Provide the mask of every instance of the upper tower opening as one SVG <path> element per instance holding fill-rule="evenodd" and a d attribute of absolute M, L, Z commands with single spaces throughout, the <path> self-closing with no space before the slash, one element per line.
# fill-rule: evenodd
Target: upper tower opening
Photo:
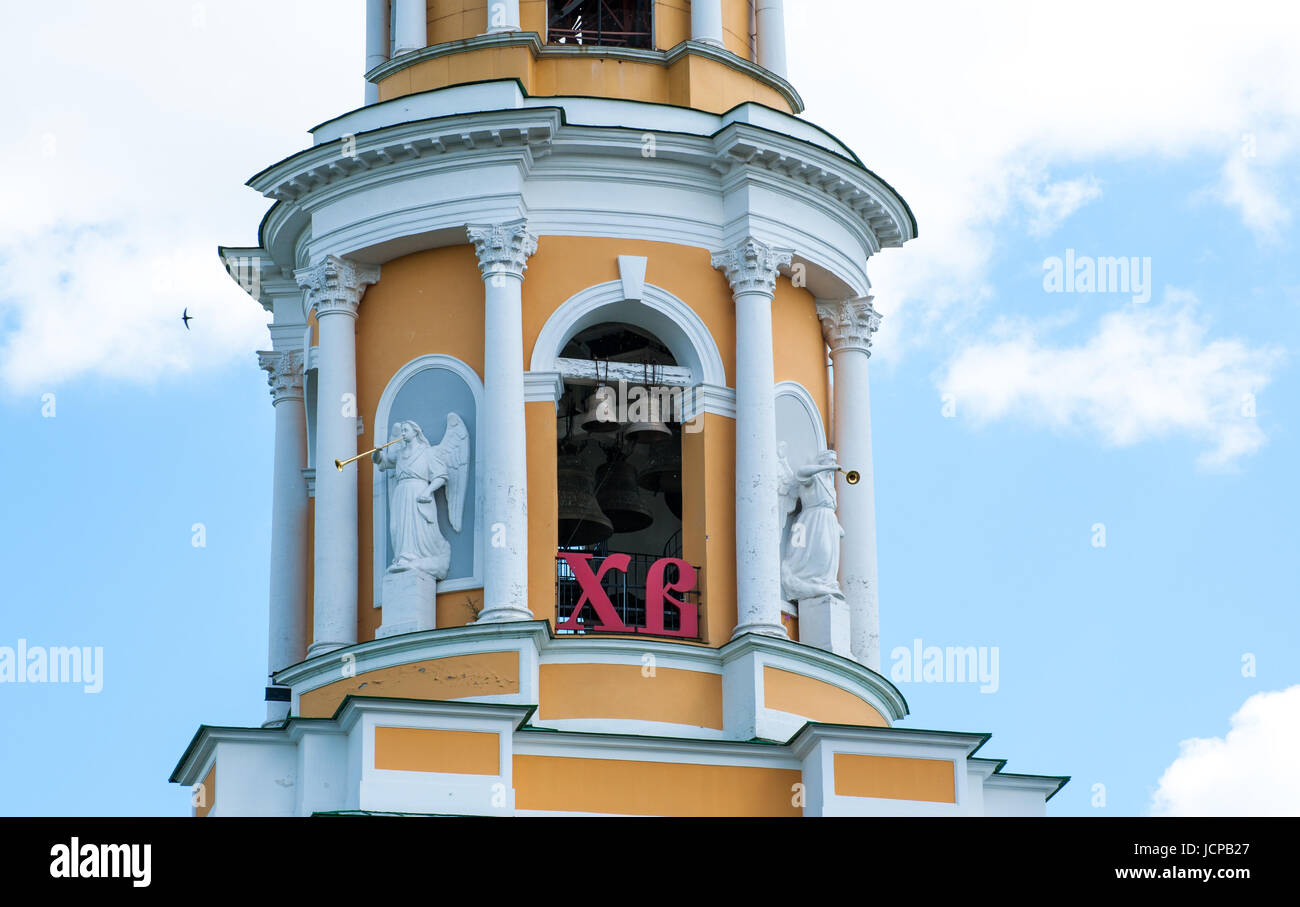
<path fill-rule="evenodd" d="M 690 107 L 717 113 L 750 101 L 798 114 L 803 106 L 786 79 L 783 0 L 367 0 L 367 103 L 468 83 L 516 78 L 529 95 L 609 97 Z"/>
<path fill-rule="evenodd" d="M 648 49 L 653 48 L 653 0 L 552 0 L 548 4 L 548 26 L 546 38 L 548 44 L 574 44 L 582 46 L 626 47 Z"/>

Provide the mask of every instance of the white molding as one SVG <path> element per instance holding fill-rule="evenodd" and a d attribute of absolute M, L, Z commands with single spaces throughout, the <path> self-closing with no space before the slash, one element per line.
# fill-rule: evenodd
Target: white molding
<path fill-rule="evenodd" d="M 340 144 L 325 141 L 259 173 L 249 184 L 277 202 L 265 218 L 261 246 L 281 265 L 335 251 L 377 264 L 417 250 L 464 243 L 466 224 L 528 218 L 529 230 L 538 235 L 596 236 L 663 241 L 717 250 L 754 235 L 768 245 L 796 249 L 796 261 L 807 266 L 807 287 L 819 298 L 844 298 L 867 293 L 866 259 L 881 248 L 900 245 L 915 234 L 915 224 L 901 197 L 841 146 L 797 120 L 749 103 L 721 116 L 660 105 L 592 99 L 543 98 L 518 106 L 386 123 L 356 134 L 356 147 L 345 155 Z M 565 117 L 571 106 L 590 111 L 600 125 L 579 125 Z M 415 116 L 425 110 L 414 101 L 388 110 L 389 117 Z M 641 135 L 648 130 L 657 136 L 657 156 L 642 157 Z"/>
<path fill-rule="evenodd" d="M 624 296 L 628 300 L 641 301 L 643 297 L 645 278 L 649 258 L 642 256 L 619 255 L 617 259 Z"/>
<path fill-rule="evenodd" d="M 698 384 L 683 395 L 683 420 L 688 422 L 705 413 L 736 419 L 736 394 L 733 388 L 709 384 Z"/>
<path fill-rule="evenodd" d="M 483 404 L 483 385 L 476 372 L 462 360 L 443 354 L 427 354 L 408 361 L 393 375 L 381 395 L 376 411 L 373 446 L 378 447 L 387 442 L 391 408 L 400 389 L 411 377 L 425 370 L 438 369 L 450 371 L 466 383 L 472 393 L 475 404 L 475 435 L 473 439 L 475 466 L 475 510 L 473 552 L 473 571 L 470 577 L 437 581 L 437 593 L 477 589 L 483 587 L 483 465 L 479 426 Z M 372 538 L 373 608 L 382 608 L 381 593 L 385 569 L 388 517 L 387 476 L 372 464 Z M 429 431 L 438 431 L 438 427 L 432 427 Z"/>
<path fill-rule="evenodd" d="M 668 291 L 649 283 L 644 284 L 643 297 L 639 302 L 625 299 L 622 280 L 616 280 L 588 287 L 568 299 L 550 315 L 539 334 L 532 351 L 530 366 L 531 372 L 560 372 L 557 362 L 566 343 L 576 334 L 587 327 L 607 321 L 632 323 L 649 331 L 670 349 L 680 366 L 690 370 L 693 383 L 726 386 L 726 380 L 722 357 L 714 340 L 700 316 L 686 303 Z"/>
<path fill-rule="evenodd" d="M 557 371 L 537 372 L 529 371 L 524 373 L 525 403 L 551 401 L 558 407 L 558 402 L 564 391 L 563 376 Z"/>

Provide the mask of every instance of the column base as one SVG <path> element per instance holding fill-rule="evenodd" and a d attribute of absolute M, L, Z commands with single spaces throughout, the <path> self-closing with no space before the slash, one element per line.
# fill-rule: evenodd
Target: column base
<path fill-rule="evenodd" d="M 329 653 L 344 648 L 355 645 L 355 642 L 349 641 L 342 642 L 326 641 L 314 643 L 307 649 L 307 657 L 310 658 Z"/>
<path fill-rule="evenodd" d="M 519 621 L 531 621 L 536 618 L 529 609 L 513 606 L 499 606 L 484 609 L 474 624 Z"/>
<path fill-rule="evenodd" d="M 772 636 L 788 639 L 789 635 L 784 625 L 779 623 L 775 624 L 759 622 L 737 625 L 730 639 L 736 639 L 745 634 L 750 633 Z"/>

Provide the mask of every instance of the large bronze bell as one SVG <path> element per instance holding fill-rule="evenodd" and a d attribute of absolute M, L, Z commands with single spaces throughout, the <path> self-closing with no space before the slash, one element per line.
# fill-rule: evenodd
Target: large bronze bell
<path fill-rule="evenodd" d="M 585 412 L 576 419 L 578 428 L 587 433 L 601 433 L 617 431 L 619 429 L 617 396 L 615 389 L 603 384 L 587 399 Z"/>
<path fill-rule="evenodd" d="M 640 487 L 652 492 L 681 493 L 681 456 L 680 443 L 674 434 L 672 443 L 657 444 L 652 447 L 648 463 L 639 473 L 638 480 Z"/>
<path fill-rule="evenodd" d="M 590 545 L 603 541 L 613 534 L 614 528 L 609 518 L 602 511 L 593 492 L 592 473 L 579 454 L 562 454 L 558 460 L 558 540 L 561 547 Z"/>
<path fill-rule="evenodd" d="M 620 458 L 601 465 L 596 472 L 597 500 L 601 509 L 612 525 L 615 533 L 635 532 L 650 526 L 654 519 L 650 505 L 638 484 L 636 470 L 626 459 Z"/>
<path fill-rule="evenodd" d="M 654 444 L 673 439 L 673 434 L 671 430 L 665 423 L 658 421 L 630 421 L 625 430 L 625 437 L 630 441 L 646 444 Z"/>

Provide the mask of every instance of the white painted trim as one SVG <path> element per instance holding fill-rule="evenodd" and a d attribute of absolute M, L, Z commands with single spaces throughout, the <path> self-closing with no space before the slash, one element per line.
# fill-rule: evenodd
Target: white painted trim
<path fill-rule="evenodd" d="M 564 390 L 563 378 L 558 371 L 546 372 L 535 372 L 530 371 L 524 373 L 524 395 L 525 403 L 532 402 L 544 402 L 549 401 L 555 403 L 558 409 L 558 401 Z"/>
<path fill-rule="evenodd" d="M 572 296 L 557 308 L 546 321 L 533 347 L 530 368 L 532 372 L 559 372 L 557 361 L 564 346 L 574 335 L 587 327 L 607 321 L 616 321 L 634 324 L 651 332 L 671 350 L 679 365 L 690 369 L 693 384 L 708 384 L 726 387 L 726 378 L 722 358 L 715 342 L 703 321 L 689 305 L 668 291 L 649 283 L 644 284 L 643 297 L 639 302 L 626 299 L 622 280 L 615 280 L 589 287 Z"/>
<path fill-rule="evenodd" d="M 437 593 L 483 588 L 483 460 L 478 428 L 483 406 L 483 385 L 476 372 L 468 365 L 457 358 L 441 354 L 429 354 L 415 358 L 398 369 L 385 387 L 376 410 L 373 446 L 377 448 L 389 440 L 387 434 L 393 402 L 404 383 L 419 372 L 431 369 L 449 370 L 467 384 L 474 398 L 476 435 L 473 439 L 476 477 L 473 555 L 473 571 L 470 577 L 437 582 Z M 382 583 L 385 569 L 387 533 L 387 476 L 372 464 L 372 538 L 373 608 L 380 608 Z M 431 431 L 437 432 L 440 427 L 430 427 Z"/>

